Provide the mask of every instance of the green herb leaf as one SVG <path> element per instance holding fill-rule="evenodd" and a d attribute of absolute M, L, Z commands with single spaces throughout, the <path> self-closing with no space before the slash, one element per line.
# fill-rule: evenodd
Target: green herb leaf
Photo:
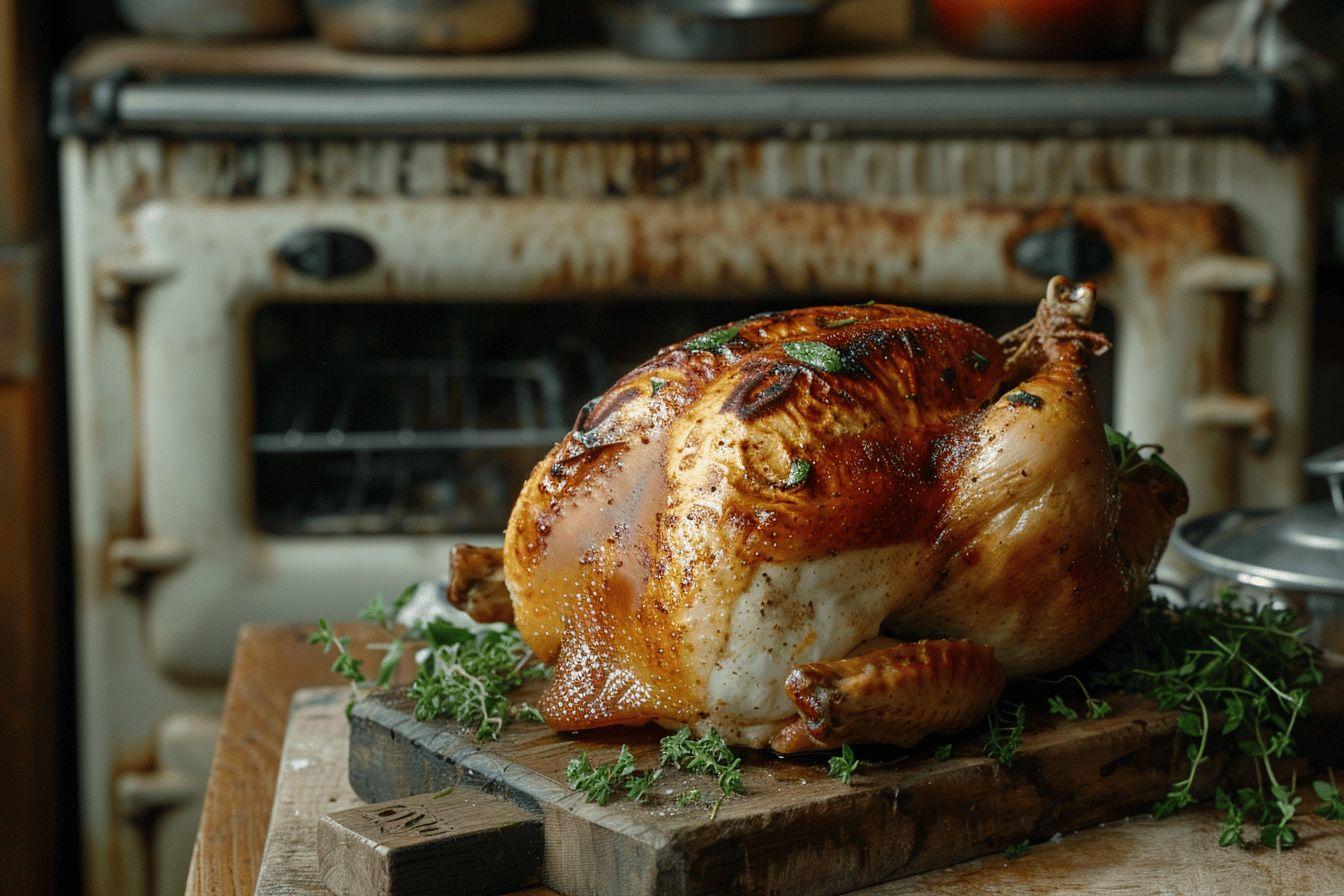
<path fill-rule="evenodd" d="M 1023 406 L 1035 409 L 1041 409 L 1044 405 L 1044 399 L 1034 394 L 1019 389 L 1007 395 L 1006 400 L 1011 406 Z"/>
<path fill-rule="evenodd" d="M 439 619 L 425 626 L 423 633 L 431 646 L 408 693 L 415 702 L 414 712 L 417 719 L 450 718 L 476 728 L 477 738 L 495 739 L 508 721 L 516 715 L 507 695 L 528 680 L 544 677 L 547 669 L 535 661 L 516 629 L 501 625 L 488 626 L 473 631 Z"/>
<path fill-rule="evenodd" d="M 857 771 L 859 764 L 850 745 L 843 744 L 841 755 L 831 757 L 828 764 L 828 776 L 839 778 L 845 785 L 851 785 L 853 776 Z"/>
<path fill-rule="evenodd" d="M 805 342 L 787 342 L 782 345 L 783 351 L 793 359 L 824 372 L 833 373 L 838 373 L 842 370 L 843 364 L 841 355 L 835 348 L 820 342 L 803 341 Z"/>
<path fill-rule="evenodd" d="M 953 752 L 953 746 L 950 742 L 936 748 L 933 755 L 936 760 L 942 762 L 950 759 Z"/>
<path fill-rule="evenodd" d="M 719 352 L 725 345 L 738 337 L 741 327 L 737 326 L 729 326 L 702 334 L 684 343 L 683 348 L 690 351 Z"/>
<path fill-rule="evenodd" d="M 820 324 L 823 328 L 832 329 L 840 328 L 854 324 L 857 318 L 851 317 L 820 321 Z"/>
<path fill-rule="evenodd" d="M 650 385 L 651 395 L 656 396 L 662 389 L 668 385 L 669 381 L 665 379 L 656 377 L 651 377 L 649 381 Z"/>
<path fill-rule="evenodd" d="M 978 351 L 970 350 L 967 356 L 967 365 L 977 372 L 982 372 L 989 366 L 989 359 Z"/>
<path fill-rule="evenodd" d="M 544 723 L 544 719 L 540 711 L 536 708 L 525 702 L 517 705 L 515 709 L 517 718 L 528 721 L 540 723 Z"/>
<path fill-rule="evenodd" d="M 628 777 L 625 784 L 627 794 L 634 802 L 641 803 L 647 800 L 649 788 L 661 777 L 662 769 L 655 769 L 647 773 L 640 775 L 633 774 Z"/>
<path fill-rule="evenodd" d="M 1154 444 L 1136 444 L 1129 434 L 1119 432 L 1108 425 L 1104 425 L 1104 430 L 1112 458 L 1120 475 L 1126 475 L 1143 466 L 1151 465 L 1185 484 L 1180 474 L 1161 458 L 1162 446 Z"/>
<path fill-rule="evenodd" d="M 1031 847 L 1029 839 L 1025 839 L 1021 843 L 1010 845 L 1005 849 L 1003 854 L 1006 859 L 1011 860 L 1019 858 L 1027 854 Z"/>
<path fill-rule="evenodd" d="M 684 807 L 701 799 L 701 791 L 698 789 L 690 788 L 678 795 L 674 801 L 675 805 L 679 807 Z"/>
<path fill-rule="evenodd" d="M 719 734 L 712 730 L 702 738 L 694 739 L 688 727 L 683 727 L 673 734 L 663 737 L 660 742 L 660 764 L 693 772 L 709 774 L 715 777 L 723 796 L 743 791 L 741 759 L 735 756 L 727 744 Z"/>
<path fill-rule="evenodd" d="M 1068 706 L 1060 695 L 1052 695 L 1048 700 L 1049 713 L 1060 716 L 1070 720 L 1076 720 L 1080 717 L 1077 712 Z"/>
<path fill-rule="evenodd" d="M 1332 773 L 1330 782 L 1318 780 L 1311 783 L 1317 797 L 1323 802 L 1316 808 L 1315 813 L 1327 819 L 1339 821 L 1344 820 L 1344 799 L 1334 782 Z"/>
<path fill-rule="evenodd" d="M 1092 684 L 1121 688 L 1151 697 L 1161 709 L 1176 711 L 1178 729 L 1188 740 L 1185 753 L 1189 770 L 1154 807 L 1154 815 L 1165 816 L 1195 802 L 1192 790 L 1198 771 L 1220 745 L 1231 743 L 1257 764 L 1258 787 L 1238 789 L 1235 799 L 1223 792 L 1217 802 L 1225 814 L 1218 840 L 1223 845 L 1242 843 L 1241 826 L 1252 821 L 1260 826 L 1259 841 L 1276 849 L 1287 849 L 1298 841 L 1292 825 L 1300 801 L 1295 780 L 1280 780 L 1273 759 L 1293 753 L 1293 735 L 1298 721 L 1308 710 L 1308 689 L 1321 681 L 1314 648 L 1305 642 L 1291 610 L 1242 600 L 1234 590 L 1225 590 L 1213 604 L 1177 608 L 1162 599 L 1149 600 L 1093 658 Z M 1132 460 L 1139 448 L 1123 437 L 1116 465 L 1151 462 Z M 1216 722 L 1215 709 L 1224 712 L 1224 720 Z"/>
<path fill-rule="evenodd" d="M 403 653 L 403 638 L 396 638 L 389 645 L 380 665 L 377 680 L 377 686 L 384 687 L 390 682 L 398 667 Z"/>
<path fill-rule="evenodd" d="M 1013 710 L 1011 717 L 1004 719 L 1000 717 L 1000 709 L 996 708 L 987 718 L 988 732 L 984 752 L 1002 766 L 1007 767 L 1011 766 L 1015 755 L 1020 746 L 1026 723 L 1026 709 L 1025 704 L 1018 703 Z"/>
<path fill-rule="evenodd" d="M 807 481 L 810 476 L 812 469 L 812 465 L 809 461 L 798 459 L 794 459 L 791 464 L 788 477 L 781 487 L 788 488 L 792 488 L 800 485 Z"/>

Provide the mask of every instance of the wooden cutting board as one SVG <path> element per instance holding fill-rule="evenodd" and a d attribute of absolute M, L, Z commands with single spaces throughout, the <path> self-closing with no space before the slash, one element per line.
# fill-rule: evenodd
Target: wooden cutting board
<path fill-rule="evenodd" d="M 1108 696 L 1116 711 L 1104 720 L 1067 721 L 1038 712 L 1030 714 L 1027 732 L 1011 768 L 984 757 L 979 735 L 956 737 L 952 758 L 940 762 L 931 755 L 938 741 L 914 751 L 860 750 L 861 769 L 850 787 L 826 775 L 826 756 L 783 758 L 743 750 L 745 793 L 731 797 L 712 815 L 713 779 L 666 769 L 646 805 L 616 796 L 605 808 L 590 803 L 567 786 L 564 769 L 571 758 L 588 749 L 595 764 L 613 759 L 622 743 L 630 745 L 640 771 L 657 767 L 659 728 L 615 729 L 570 736 L 524 721 L 508 727 L 499 741 L 480 741 L 454 722 L 417 722 L 405 694 L 393 692 L 368 698 L 355 707 L 350 723 L 349 776 L 355 793 L 373 803 L 460 787 L 482 788 L 540 815 L 545 826 L 542 882 L 563 893 L 676 894 L 749 893 L 835 894 L 992 853 L 1028 838 L 1038 840 L 1147 811 L 1187 769 L 1174 713 L 1161 713 L 1147 700 L 1127 695 Z M 1333 684 L 1315 699 L 1311 727 L 1301 738 L 1302 751 L 1332 763 L 1342 748 L 1333 732 L 1344 713 L 1339 688 Z M 1196 790 L 1207 796 L 1224 771 L 1234 778 L 1245 773 L 1238 760 L 1216 757 L 1202 768 Z M 676 807 L 675 797 L 692 786 L 706 795 L 699 803 Z"/>

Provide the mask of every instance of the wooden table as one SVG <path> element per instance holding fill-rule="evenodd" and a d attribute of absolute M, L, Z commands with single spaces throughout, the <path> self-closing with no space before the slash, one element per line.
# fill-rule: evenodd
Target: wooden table
<path fill-rule="evenodd" d="M 993 856 L 864 890 L 867 896 L 982 894 L 1149 894 L 1267 896 L 1340 893 L 1344 888 L 1344 823 L 1328 823 L 1309 813 L 1316 803 L 1307 792 L 1301 810 L 1301 846 L 1284 855 L 1263 849 L 1220 849 L 1216 844 L 1218 813 L 1207 805 L 1162 821 L 1139 819 L 1072 834 L 1058 842 L 1035 846 L 1027 856 L 1011 861 Z M 187 885 L 187 896 L 251 896 L 263 850 L 291 694 L 301 687 L 334 684 L 329 657 L 306 643 L 310 626 L 246 626 L 240 631 L 226 699 L 219 744 L 209 782 Z M 377 639 L 375 628 L 365 624 L 344 624 L 337 630 L 353 635 L 355 655 L 372 661 L 362 642 Z"/>

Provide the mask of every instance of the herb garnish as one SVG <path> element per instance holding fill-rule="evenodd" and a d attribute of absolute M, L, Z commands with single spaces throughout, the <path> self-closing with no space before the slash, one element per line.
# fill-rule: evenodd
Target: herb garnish
<path fill-rule="evenodd" d="M 824 320 L 820 322 L 821 327 L 828 329 L 833 329 L 840 328 L 854 324 L 857 318 L 851 317 L 846 317 L 829 320 Z"/>
<path fill-rule="evenodd" d="M 662 389 L 668 385 L 669 381 L 665 379 L 657 377 L 651 377 L 649 381 L 650 387 L 650 392 L 651 396 L 656 396 Z"/>
<path fill-rule="evenodd" d="M 1039 409 L 1044 406 L 1044 400 L 1040 397 L 1034 394 L 1019 389 L 1007 395 L 1006 399 L 1009 404 L 1015 406 L 1025 406 L 1034 409 Z"/>
<path fill-rule="evenodd" d="M 1095 720 L 1103 718 L 1112 712 L 1112 708 L 1108 702 L 1102 699 L 1093 697 L 1083 681 L 1076 675 L 1069 674 L 1056 680 L 1032 679 L 1047 684 L 1059 684 L 1069 681 L 1075 682 L 1082 693 L 1086 710 L 1089 718 Z M 1070 720 L 1076 720 L 1080 718 L 1079 713 L 1067 705 L 1062 695 L 1057 694 L 1051 696 L 1048 700 L 1048 707 L 1051 714 L 1058 715 Z"/>
<path fill-rule="evenodd" d="M 408 586 L 389 608 L 380 597 L 372 600 L 360 618 L 377 624 L 393 638 L 380 646 L 384 652 L 377 679 L 371 684 L 362 673 L 362 662 L 349 654 L 350 637 L 336 635 L 327 620 L 320 619 L 308 642 L 322 645 L 325 653 L 334 648 L 339 652 L 332 670 L 351 682 L 352 694 L 346 709 L 347 717 L 363 688 L 387 686 L 400 663 L 406 640 L 428 640 L 429 646 L 408 695 L 416 701 L 414 711 L 417 720 L 446 717 L 477 727 L 477 737 L 494 739 L 512 716 L 541 722 L 541 713 L 529 705 L 511 706 L 507 695 L 525 681 L 547 675 L 545 667 L 535 661 L 516 629 L 503 623 L 477 624 L 456 610 L 465 623 L 458 625 L 440 618 L 398 633 L 397 617 L 413 597 L 417 586 Z"/>
<path fill-rule="evenodd" d="M 334 648 L 338 651 L 331 670 L 351 683 L 351 695 L 344 712 L 349 716 L 359 695 L 359 687 L 367 681 L 361 669 L 364 660 L 355 659 L 349 652 L 351 638 L 347 636 L 337 637 L 326 619 L 320 618 L 318 622 L 318 629 L 310 635 L 309 643 L 322 645 L 324 654 Z"/>
<path fill-rule="evenodd" d="M 699 335 L 684 343 L 683 348 L 690 351 L 718 352 L 729 342 L 736 338 L 742 328 L 738 326 L 729 326 Z"/>
<path fill-rule="evenodd" d="M 791 463 L 788 477 L 782 485 L 785 488 L 792 488 L 800 485 L 807 481 L 810 476 L 812 469 L 812 464 L 808 461 L 799 459 L 795 459 Z"/>
<path fill-rule="evenodd" d="M 936 748 L 933 755 L 936 760 L 942 762 L 950 759 L 953 751 L 953 744 L 947 743 Z"/>
<path fill-rule="evenodd" d="M 1145 465 L 1152 465 L 1172 476 L 1181 479 L 1180 474 L 1161 457 L 1162 446 L 1150 443 L 1136 444 L 1129 433 L 1121 433 L 1108 425 L 1104 425 L 1105 434 L 1112 458 L 1120 475 L 1125 475 Z"/>
<path fill-rule="evenodd" d="M 1021 744 L 1026 724 L 1026 705 L 1020 702 L 1012 711 L 1011 717 L 1002 717 L 1000 707 L 996 707 L 987 718 L 988 733 L 984 749 L 985 754 L 1004 767 L 1011 766 L 1014 757 Z"/>
<path fill-rule="evenodd" d="M 1186 753 L 1189 771 L 1152 810 L 1160 818 L 1196 801 L 1192 790 L 1197 772 L 1219 742 L 1231 743 L 1256 762 L 1257 786 L 1219 795 L 1215 803 L 1226 813 L 1219 841 L 1223 846 L 1242 843 L 1241 824 L 1250 821 L 1259 825 L 1261 843 L 1279 849 L 1290 847 L 1298 838 L 1291 825 L 1298 803 L 1295 778 L 1284 782 L 1275 773 L 1273 760 L 1294 755 L 1293 735 L 1299 718 L 1308 711 L 1309 689 L 1323 681 L 1315 662 L 1315 649 L 1301 639 L 1305 630 L 1295 627 L 1293 610 L 1241 601 L 1235 591 L 1227 588 L 1213 604 L 1176 609 L 1162 598 L 1144 604 L 1094 659 L 1102 668 L 1091 676 L 1092 684 L 1118 687 L 1152 697 L 1163 710 L 1178 710 L 1177 727 L 1191 740 Z"/>
<path fill-rule="evenodd" d="M 1005 859 L 1011 860 L 1019 858 L 1027 854 L 1031 847 L 1029 839 L 1025 839 L 1021 843 L 1013 844 L 1004 849 L 1003 855 Z"/>
<path fill-rule="evenodd" d="M 831 757 L 828 764 L 828 776 L 839 778 L 845 785 L 851 785 L 853 776 L 857 771 L 859 764 L 852 749 L 849 744 L 843 744 L 841 755 Z"/>
<path fill-rule="evenodd" d="M 1335 782 L 1333 770 L 1329 770 L 1330 782 L 1318 780 L 1313 782 L 1313 789 L 1318 798 L 1322 800 L 1322 805 L 1318 806 L 1314 813 L 1329 820 L 1344 821 L 1344 802 Z"/>
<path fill-rule="evenodd" d="M 809 341 L 787 342 L 782 345 L 783 351 L 793 359 L 824 372 L 837 373 L 841 371 L 843 367 L 842 357 L 836 349 L 824 343 Z"/>
<path fill-rule="evenodd" d="M 516 629 L 501 623 L 480 626 L 476 632 L 441 620 L 433 620 L 422 630 L 431 647 L 409 692 L 416 703 L 414 710 L 416 719 L 451 718 L 477 727 L 477 738 L 496 739 L 513 712 L 507 695 L 527 680 L 545 677 L 546 669 L 533 661 L 531 652 Z M 540 715 L 532 710 L 527 717 L 535 718 Z"/>
<path fill-rule="evenodd" d="M 693 788 L 689 788 L 677 796 L 674 801 L 675 805 L 679 807 L 684 807 L 701 799 L 701 793 L 699 789 Z"/>
<path fill-rule="evenodd" d="M 742 760 L 734 755 L 723 737 L 712 730 L 702 738 L 693 739 L 689 727 L 683 727 L 673 734 L 663 737 L 660 742 L 660 763 L 693 772 L 709 774 L 715 777 L 723 797 L 743 791 L 741 764 Z"/>
<path fill-rule="evenodd" d="M 967 355 L 967 365 L 977 372 L 982 372 L 988 367 L 989 361 L 987 357 L 975 350 L 970 350 Z"/>
<path fill-rule="evenodd" d="M 591 765 L 588 750 L 571 759 L 566 768 L 566 778 L 571 788 L 584 794 L 587 801 L 605 805 L 618 787 L 622 787 L 633 801 L 642 803 L 647 800 L 650 787 L 661 777 L 661 768 L 642 774 L 635 774 L 635 760 L 627 745 L 622 744 L 617 758 L 608 763 L 596 766 Z"/>

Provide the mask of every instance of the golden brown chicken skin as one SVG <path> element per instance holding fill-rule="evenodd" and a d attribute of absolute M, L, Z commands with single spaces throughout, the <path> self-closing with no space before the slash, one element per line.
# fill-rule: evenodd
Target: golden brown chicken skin
<path fill-rule="evenodd" d="M 1085 365 L 1101 339 L 1086 328 L 1095 296 L 1056 279 L 1034 322 L 999 341 L 977 328 L 941 315 L 889 305 L 819 307 L 759 316 L 664 349 L 589 405 L 524 485 L 505 536 L 504 566 L 516 624 L 537 655 L 555 667 L 540 707 L 549 725 L 563 730 L 649 722 L 717 729 L 732 742 L 789 752 L 866 741 L 909 744 L 934 731 L 954 731 L 984 716 L 1009 676 L 1039 673 L 1075 661 L 1095 649 L 1132 611 L 1185 497 L 1182 486 L 1166 481 L 1122 487 L 1108 450 Z"/>

